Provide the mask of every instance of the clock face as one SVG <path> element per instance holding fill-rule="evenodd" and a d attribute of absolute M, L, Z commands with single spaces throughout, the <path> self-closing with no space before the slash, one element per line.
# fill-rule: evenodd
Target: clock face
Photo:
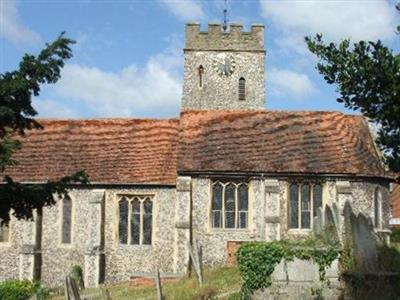
<path fill-rule="evenodd" d="M 234 72 L 236 65 L 236 64 L 232 56 L 226 56 L 222 59 L 214 59 L 213 69 L 221 76 L 229 76 Z"/>

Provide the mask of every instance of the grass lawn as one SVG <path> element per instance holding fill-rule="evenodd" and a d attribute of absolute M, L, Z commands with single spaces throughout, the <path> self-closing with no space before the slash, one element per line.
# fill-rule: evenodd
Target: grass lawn
<path fill-rule="evenodd" d="M 197 277 L 193 274 L 191 278 L 186 277 L 174 282 L 167 282 L 162 285 L 163 293 L 166 299 L 188 300 L 195 299 L 216 299 L 211 296 L 219 295 L 218 299 L 227 299 L 231 300 L 240 298 L 238 294 L 241 286 L 241 280 L 239 272 L 236 267 L 220 267 L 222 268 L 206 269 L 204 275 L 205 281 L 201 289 L 197 281 Z M 105 285 L 97 289 L 87 289 L 84 294 L 91 294 L 100 293 L 102 288 L 107 288 L 109 291 L 113 300 L 138 299 L 156 299 L 156 287 L 145 287 L 141 288 L 130 286 L 128 282 L 114 285 Z M 65 298 L 62 296 L 54 296 L 52 300 L 61 300 Z M 95 299 L 102 299 L 100 298 L 92 298 Z"/>

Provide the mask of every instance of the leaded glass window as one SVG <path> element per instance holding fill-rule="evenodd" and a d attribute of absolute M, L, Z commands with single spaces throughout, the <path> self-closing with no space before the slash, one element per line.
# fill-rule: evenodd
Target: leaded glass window
<path fill-rule="evenodd" d="M 72 202 L 71 198 L 67 197 L 66 197 L 62 199 L 62 242 L 63 244 L 67 244 L 71 243 L 72 227 Z"/>
<path fill-rule="evenodd" d="M 0 218 L 0 243 L 3 242 L 9 242 L 9 236 L 10 232 L 9 228 L 9 224 L 2 223 Z"/>
<path fill-rule="evenodd" d="M 211 217 L 211 224 L 213 228 L 224 228 L 228 229 L 243 228 L 247 228 L 248 224 L 248 187 L 247 183 L 225 182 L 226 183 L 218 182 L 213 183 L 212 190 Z"/>
<path fill-rule="evenodd" d="M 374 223 L 376 228 L 381 228 L 382 224 L 382 196 L 381 192 L 379 188 L 376 188 L 374 194 Z"/>
<path fill-rule="evenodd" d="M 140 195 L 124 195 L 120 196 L 119 205 L 119 241 L 121 244 L 140 245 L 151 245 L 152 241 L 152 215 L 153 205 L 152 196 Z"/>
<path fill-rule="evenodd" d="M 121 244 L 127 244 L 128 238 L 128 218 L 129 214 L 128 212 L 129 208 L 129 204 L 125 197 L 121 197 L 123 198 L 119 201 L 119 240 Z"/>
<path fill-rule="evenodd" d="M 318 208 L 322 207 L 323 201 L 322 184 L 306 183 L 294 183 L 290 185 L 289 192 L 289 227 L 292 229 L 311 229 L 313 224 L 313 219 L 316 215 Z"/>

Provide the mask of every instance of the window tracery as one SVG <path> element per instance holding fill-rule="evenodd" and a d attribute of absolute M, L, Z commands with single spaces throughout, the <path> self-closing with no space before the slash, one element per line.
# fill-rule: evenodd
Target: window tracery
<path fill-rule="evenodd" d="M 225 182 L 225 183 L 218 181 L 213 183 L 212 188 L 211 218 L 211 224 L 213 228 L 238 229 L 244 229 L 248 227 L 248 183 Z"/>
<path fill-rule="evenodd" d="M 152 219 L 153 201 L 151 196 L 145 195 L 124 195 L 119 197 L 118 205 L 119 209 L 119 225 L 118 232 L 120 244 L 141 245 L 151 245 L 152 241 Z"/>

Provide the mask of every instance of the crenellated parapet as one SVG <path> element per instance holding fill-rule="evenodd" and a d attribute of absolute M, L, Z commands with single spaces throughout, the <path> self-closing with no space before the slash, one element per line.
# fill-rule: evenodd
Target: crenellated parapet
<path fill-rule="evenodd" d="M 264 24 L 252 24 L 250 33 L 243 31 L 243 25 L 239 24 L 230 24 L 228 30 L 224 31 L 220 23 L 212 23 L 208 25 L 208 31 L 204 32 L 200 30 L 200 23 L 188 23 L 186 26 L 186 38 L 185 51 L 195 50 L 196 51 L 244 51 L 248 52 L 257 51 L 265 51 L 264 46 Z"/>

